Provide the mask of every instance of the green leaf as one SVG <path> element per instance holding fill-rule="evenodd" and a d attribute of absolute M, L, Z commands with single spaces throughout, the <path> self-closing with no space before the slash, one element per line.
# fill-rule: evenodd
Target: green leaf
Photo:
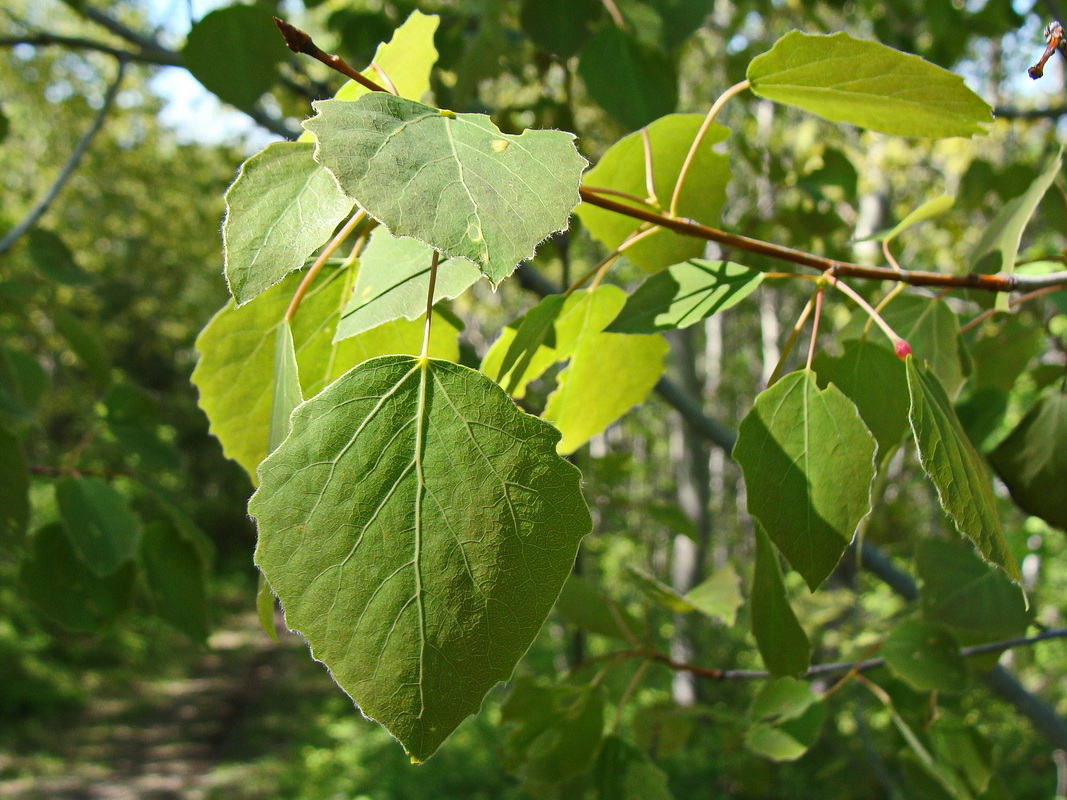
<path fill-rule="evenodd" d="M 56 329 L 65 339 L 73 352 L 78 356 L 94 381 L 101 386 L 106 386 L 111 380 L 111 365 L 109 356 L 100 339 L 93 330 L 66 309 L 57 307 L 52 310 L 53 319 Z"/>
<path fill-rule="evenodd" d="M 85 271 L 77 262 L 73 254 L 60 236 L 52 231 L 36 227 L 28 231 L 27 240 L 29 256 L 37 270 L 47 278 L 57 283 L 74 286 L 91 285 L 94 281 L 94 276 Z"/>
<path fill-rule="evenodd" d="M 558 431 L 521 411 L 495 383 L 465 367 L 438 360 L 393 356 L 360 364 L 293 412 L 291 436 L 259 466 L 260 487 L 248 505 L 260 528 L 255 560 L 285 607 L 287 624 L 307 637 L 313 652 L 366 715 L 382 723 L 418 762 L 427 759 L 465 717 L 477 711 L 486 692 L 508 676 L 537 633 L 560 592 L 591 521 L 579 488 L 579 471 L 555 454 Z"/>
<path fill-rule="evenodd" d="M 958 693 L 966 688 L 968 680 L 966 664 L 959 652 L 959 644 L 946 628 L 911 617 L 900 622 L 892 629 L 883 644 L 881 652 L 890 671 L 917 691 L 926 692 L 934 691 Z"/>
<path fill-rule="evenodd" d="M 290 414 L 303 399 L 299 376 L 299 369 L 291 325 L 284 319 L 276 328 L 276 334 L 271 412 L 268 431 L 268 450 L 272 451 L 278 447 L 288 434 Z"/>
<path fill-rule="evenodd" d="M 1038 400 L 1015 428 L 989 456 L 990 462 L 998 475 L 1008 487 L 1016 504 L 1029 514 L 1040 517 L 1052 525 L 1067 531 L 1067 425 L 1067 393 L 1061 387 Z"/>
<path fill-rule="evenodd" d="M 598 0 L 523 0 L 520 13 L 521 28 L 539 48 L 564 58 L 573 57 L 592 37 L 592 27 L 604 14 L 604 5 Z"/>
<path fill-rule="evenodd" d="M 690 259 L 651 276 L 628 298 L 622 310 L 606 330 L 618 333 L 647 333 L 688 327 L 714 314 L 732 307 L 754 291 L 763 280 L 763 272 L 730 262 Z"/>
<path fill-rule="evenodd" d="M 370 66 L 361 73 L 378 84 L 390 85 L 402 97 L 420 102 L 430 90 L 430 79 L 431 71 L 438 58 L 438 53 L 434 46 L 434 38 L 439 22 L 439 17 L 414 10 L 400 27 L 394 31 L 388 43 L 379 44 Z M 337 100 L 354 100 L 371 91 L 354 80 L 350 80 L 334 95 Z"/>
<path fill-rule="evenodd" d="M 788 601 L 778 562 L 778 555 L 766 533 L 757 521 L 755 525 L 756 554 L 750 603 L 752 631 L 765 666 L 772 675 L 779 676 L 797 675 L 806 672 L 810 663 L 811 646 Z"/>
<path fill-rule="evenodd" d="M 279 641 L 275 619 L 275 597 L 268 583 L 262 573 L 259 573 L 257 587 L 256 601 L 257 615 L 261 627 L 275 643 Z"/>
<path fill-rule="evenodd" d="M 208 89 L 221 99 L 243 110 L 252 110 L 263 94 L 271 88 L 278 76 L 278 65 L 287 55 L 287 49 L 265 6 L 231 5 L 209 13 L 193 25 L 181 54 L 183 66 Z"/>
<path fill-rule="evenodd" d="M 673 66 L 661 52 L 643 45 L 615 25 L 603 25 L 585 47 L 578 64 L 578 72 L 590 97 L 603 109 L 630 129 L 639 128 L 675 110 L 678 99 L 678 76 Z"/>
<path fill-rule="evenodd" d="M 996 508 L 994 495 L 980 457 L 966 436 L 945 391 L 929 370 L 919 371 L 910 355 L 906 363 L 911 404 L 909 415 L 921 465 L 937 489 L 939 501 L 959 532 L 971 540 L 986 559 L 999 566 L 1017 582 L 1020 578 L 1019 570 L 1007 544 Z"/>
<path fill-rule="evenodd" d="M 645 571 L 628 564 L 627 568 L 637 588 L 650 600 L 674 613 L 687 613 L 695 611 L 696 607 L 681 595 L 678 591 L 662 582 Z"/>
<path fill-rule="evenodd" d="M 767 683 L 755 697 L 750 714 L 752 723 L 746 734 L 746 745 L 756 753 L 776 761 L 792 761 L 803 755 L 816 741 L 825 716 L 825 705 L 814 693 L 806 682 L 790 677 L 782 677 Z"/>
<path fill-rule="evenodd" d="M 0 346 L 0 412 L 19 417 L 30 417 L 48 390 L 49 386 L 49 376 L 41 365 L 36 356 L 19 349 L 8 349 Z"/>
<path fill-rule="evenodd" d="M 595 435 L 600 433 L 632 407 L 643 402 L 662 374 L 664 356 L 669 346 L 660 335 L 640 336 L 602 332 L 624 305 L 626 294 L 618 287 L 604 285 L 583 295 L 584 302 L 575 312 L 581 315 L 581 326 L 573 343 L 568 366 L 559 374 L 557 389 L 549 396 L 543 416 L 564 434 L 558 448 L 561 454 L 571 453 Z"/>
<path fill-rule="evenodd" d="M 1048 160 L 1040 173 L 1027 190 L 1005 204 L 991 223 L 986 226 L 971 258 L 972 271 L 981 273 L 1014 272 L 1016 259 L 1023 232 L 1044 196 L 1062 169 L 1062 149 Z"/>
<path fill-rule="evenodd" d="M 638 625 L 624 608 L 602 594 L 586 579 L 579 575 L 572 574 L 568 578 L 556 603 L 555 608 L 565 622 L 586 631 L 608 637 L 625 640 L 633 637 L 638 630 Z"/>
<path fill-rule="evenodd" d="M 267 455 L 274 389 L 274 364 L 277 330 L 302 276 L 295 275 L 239 309 L 231 303 L 218 312 L 201 332 L 195 344 L 201 357 L 191 377 L 200 394 L 200 405 L 209 418 L 211 432 L 220 440 L 225 455 L 237 461 L 253 477 L 257 464 Z M 400 320 L 389 323 L 339 343 L 332 342 L 337 316 L 345 295 L 346 274 L 339 272 L 321 278 L 309 291 L 291 325 L 303 396 L 311 396 L 359 362 L 384 354 L 421 352 L 423 324 Z M 431 355 L 448 359 L 459 357 L 454 328 L 439 319 L 431 330 Z"/>
<path fill-rule="evenodd" d="M 1020 375 L 1025 372 L 1031 361 L 1044 350 L 1046 334 L 1042 328 L 1016 315 L 998 319 L 999 324 L 986 326 L 981 338 L 971 344 L 967 351 L 974 366 L 968 384 L 977 390 L 992 389 L 1007 393 L 1011 391 Z"/>
<path fill-rule="evenodd" d="M 819 700 L 806 682 L 792 677 L 781 677 L 768 682 L 759 691 L 753 701 L 750 716 L 755 721 L 773 724 L 800 717 L 814 704 Z"/>
<path fill-rule="evenodd" d="M 429 277 L 433 249 L 414 239 L 393 237 L 385 228 L 376 228 L 369 243 L 360 256 L 360 266 L 353 292 L 342 313 L 336 335 L 338 341 L 400 317 L 412 320 L 425 316 Z M 481 273 L 469 260 L 454 257 L 439 264 L 434 296 L 434 303 L 457 297 L 479 279 Z"/>
<path fill-rule="evenodd" d="M 749 513 L 756 517 L 784 556 L 814 591 L 834 569 L 862 519 L 871 511 L 870 488 L 874 475 L 875 441 L 852 402 L 833 385 L 819 391 L 813 371 L 799 371 L 784 377 L 758 396 L 752 409 L 741 423 L 733 453 L 744 474 Z"/>
<path fill-rule="evenodd" d="M 128 563 L 110 575 L 101 577 L 93 573 L 73 549 L 69 538 L 59 523 L 53 523 L 38 530 L 31 539 L 29 556 L 22 562 L 19 578 L 29 600 L 51 619 L 70 630 L 95 633 L 103 626 L 111 622 L 129 606 L 136 573 L 133 563 Z"/>
<path fill-rule="evenodd" d="M 314 103 L 317 115 L 304 124 L 317 138 L 315 158 L 335 175 L 343 189 L 396 236 L 412 236 L 448 256 L 461 256 L 477 264 L 495 285 L 500 282 L 548 236 L 567 227 L 569 214 L 578 202 L 577 188 L 586 162 L 576 151 L 573 134 L 557 131 L 526 131 L 519 136 L 501 133 L 487 116 L 447 112 L 377 91 L 350 102 L 333 100 Z M 412 213 L 412 209 L 436 209 L 436 214 Z"/>
<path fill-rule="evenodd" d="M 792 31 L 780 39 L 770 51 L 753 59 L 746 72 L 755 95 L 777 102 L 795 106 L 834 122 L 846 122 L 892 135 L 936 138 L 986 133 L 982 123 L 992 123 L 992 108 L 965 86 L 963 78 L 930 63 L 917 56 L 903 53 L 876 42 L 857 40 L 844 33 L 821 35 Z"/>
<path fill-rule="evenodd" d="M 617 736 L 613 735 L 604 738 L 594 772 L 596 800 L 672 800 L 666 773 L 650 761 L 645 752 Z"/>
<path fill-rule="evenodd" d="M 903 363 L 889 350 L 868 340 L 844 340 L 842 356 L 830 358 L 824 351 L 816 355 L 813 365 L 821 389 L 832 383 L 856 405 L 861 417 L 877 441 L 880 460 L 896 448 L 909 430 L 907 411 L 909 400 L 906 374 Z"/>
<path fill-rule="evenodd" d="M 148 392 L 132 383 L 116 383 L 110 387 L 104 399 L 108 429 L 112 433 L 127 455 L 136 455 L 140 461 L 140 465 L 152 470 L 179 468 L 182 456 L 174 443 L 163 439 L 159 434 L 159 421 L 158 405 Z"/>
<path fill-rule="evenodd" d="M 503 385 L 504 377 L 508 377 L 505 391 L 518 397 L 525 391 L 524 376 L 536 374 L 532 368 L 533 361 L 544 343 L 547 351 L 556 349 L 555 321 L 560 315 L 568 298 L 561 294 L 547 296 L 522 317 L 510 338 L 505 335 L 501 337 L 490 351 L 494 358 L 482 361 L 482 370 Z M 506 352 L 502 345 L 507 342 Z M 503 354 L 500 359 L 495 358 L 499 354 Z"/>
<path fill-rule="evenodd" d="M 206 643 L 209 630 L 205 567 L 194 544 L 186 540 L 174 526 L 163 522 L 154 522 L 145 526 L 140 543 L 140 558 L 145 583 L 155 612 L 195 642 Z"/>
<path fill-rule="evenodd" d="M 716 225 L 726 200 L 726 187 L 731 177 L 727 155 L 715 152 L 716 145 L 726 140 L 730 131 L 714 123 L 709 129 L 691 164 L 677 207 L 677 214 L 710 225 Z M 691 145 L 703 121 L 701 114 L 675 114 L 655 120 L 647 126 L 654 177 L 653 186 L 660 208 L 669 206 L 677 179 Z M 583 185 L 610 189 L 647 199 L 645 145 L 639 132 L 628 135 L 613 145 L 583 179 Z M 705 242 L 662 229 L 627 248 L 626 257 L 646 270 L 654 271 L 702 256 Z M 578 207 L 576 213 L 592 235 L 610 249 L 614 249 L 639 228 L 640 222 L 629 217 L 585 203 Z"/>
<path fill-rule="evenodd" d="M 941 712 L 931 723 L 929 730 L 932 747 L 939 762 L 952 766 L 960 777 L 961 775 L 978 795 L 984 793 L 995 776 L 992 766 L 993 762 L 993 754 L 991 745 L 976 729 L 974 725 L 958 718 L 946 716 Z"/>
<path fill-rule="evenodd" d="M 601 688 L 591 684 L 578 687 L 543 684 L 525 676 L 517 680 L 501 711 L 501 724 L 509 727 L 503 758 L 506 769 L 522 778 L 521 791 L 537 796 L 550 796 L 556 786 L 588 770 L 592 765 L 603 736 L 604 697 Z"/>
<path fill-rule="evenodd" d="M 0 547 L 9 552 L 13 551 L 13 546 L 22 542 L 29 522 L 30 512 L 29 492 L 30 488 L 30 471 L 18 439 L 0 424 Z"/>
<path fill-rule="evenodd" d="M 354 202 L 344 194 L 331 174 L 313 160 L 313 144 L 296 142 L 275 142 L 245 161 L 225 196 L 226 214 L 223 224 L 225 273 L 230 291 L 239 307 L 284 278 L 288 273 L 304 266 L 307 259 L 332 236 L 337 225 L 351 213 Z"/>
<path fill-rule="evenodd" d="M 733 567 L 727 564 L 710 577 L 687 592 L 683 598 L 698 611 L 710 617 L 719 618 L 728 628 L 735 624 L 737 610 L 743 603 L 739 585 L 740 579 Z"/>
<path fill-rule="evenodd" d="M 897 225 L 887 232 L 873 238 L 883 242 L 890 242 L 907 229 L 921 223 L 943 215 L 953 206 L 955 199 L 954 195 L 942 194 L 924 202 L 904 217 Z"/>
<path fill-rule="evenodd" d="M 916 564 L 922 583 L 921 595 L 924 619 L 945 626 L 969 638 L 992 640 L 1014 637 L 1024 633 L 1031 619 L 1022 590 L 1001 572 L 977 557 L 972 548 L 938 540 L 927 539 L 920 542 L 916 554 Z"/>
<path fill-rule="evenodd" d="M 107 483 L 97 478 L 62 477 L 56 482 L 56 498 L 63 525 L 77 550 L 89 568 L 99 577 L 113 574 L 135 555 L 140 534 L 140 520 L 130 507 L 125 497 Z"/>

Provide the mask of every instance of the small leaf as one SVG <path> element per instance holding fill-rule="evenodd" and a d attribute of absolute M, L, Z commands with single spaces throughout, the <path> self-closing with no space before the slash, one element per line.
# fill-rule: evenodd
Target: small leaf
<path fill-rule="evenodd" d="M 268 437 L 268 450 L 272 451 L 278 447 L 288 434 L 290 414 L 303 401 L 294 341 L 290 323 L 284 319 L 277 327 L 275 349 L 272 398 Z"/>
<path fill-rule="evenodd" d="M 354 202 L 343 193 L 330 173 L 313 160 L 313 144 L 296 142 L 275 142 L 244 162 L 235 180 L 226 193 L 226 214 L 223 225 L 225 273 L 230 291 L 239 307 L 284 278 L 289 272 L 301 268 L 312 254 L 330 239 L 337 225 L 351 213 Z"/>
<path fill-rule="evenodd" d="M 313 103 L 318 114 L 304 124 L 317 138 L 315 158 L 335 175 L 343 189 L 396 236 L 412 236 L 449 257 L 458 256 L 471 260 L 496 284 L 509 275 L 521 260 L 531 257 L 537 244 L 553 233 L 567 227 L 569 214 L 578 202 L 577 187 L 586 162 L 576 151 L 573 134 L 557 131 L 527 131 L 518 136 L 501 133 L 486 115 L 455 114 L 377 91 L 352 102 L 331 100 Z M 412 213 L 411 209 L 437 209 L 433 214 Z"/>
<path fill-rule="evenodd" d="M 714 314 L 732 307 L 754 291 L 762 281 L 763 272 L 729 262 L 690 259 L 649 277 L 628 299 L 623 309 L 607 328 L 606 332 L 627 333 L 647 333 L 688 327 Z"/>
<path fill-rule="evenodd" d="M 522 778 L 521 791 L 537 796 L 550 795 L 554 788 L 589 769 L 595 758 L 603 736 L 604 697 L 601 688 L 591 684 L 578 687 L 540 684 L 527 676 L 516 681 L 508 698 L 501 709 L 501 724 L 509 727 L 503 758 L 508 771 Z"/>
<path fill-rule="evenodd" d="M 728 628 L 735 624 L 737 609 L 744 603 L 739 587 L 740 579 L 733 567 L 727 564 L 710 577 L 686 593 L 684 597 L 694 608 L 707 616 L 720 619 Z"/>
<path fill-rule="evenodd" d="M 125 497 L 107 483 L 97 478 L 83 478 L 63 477 L 56 482 L 56 498 L 63 524 L 75 547 L 87 565 L 96 575 L 104 576 L 113 574 L 135 555 L 140 534 L 140 520 L 130 507 Z"/>
<path fill-rule="evenodd" d="M 221 99 L 243 110 L 252 110 L 262 95 L 272 87 L 278 76 L 278 66 L 288 53 L 267 9 L 262 6 L 231 5 L 209 13 L 193 25 L 182 51 L 182 63 L 196 79 Z"/>
<path fill-rule="evenodd" d="M 648 599 L 674 613 L 689 613 L 697 610 L 695 606 L 682 596 L 679 592 L 648 573 L 630 564 L 627 568 L 637 587 Z"/>
<path fill-rule="evenodd" d="M 647 755 L 632 744 L 614 735 L 605 737 L 594 770 L 594 777 L 597 800 L 672 800 L 666 773 L 650 761 Z"/>
<path fill-rule="evenodd" d="M 360 254 L 359 267 L 353 292 L 342 313 L 335 338 L 341 340 L 400 317 L 413 321 L 425 314 L 433 249 L 414 238 L 395 238 L 380 226 L 374 232 L 365 250 Z M 439 264 L 434 296 L 434 303 L 457 297 L 480 278 L 480 272 L 469 260 L 455 257 Z"/>
<path fill-rule="evenodd" d="M 843 345 L 844 355 L 831 358 L 823 352 L 816 355 L 813 365 L 821 389 L 833 383 L 856 405 L 861 417 L 877 441 L 879 461 L 899 445 L 909 429 L 907 412 L 909 403 L 907 379 L 903 363 L 889 350 L 868 340 L 844 340 Z"/>
<path fill-rule="evenodd" d="M 942 194 L 924 202 L 904 217 L 897 225 L 887 232 L 873 238 L 885 242 L 890 242 L 907 229 L 923 222 L 939 217 L 951 209 L 955 201 L 955 196 L 946 194 Z"/>
<path fill-rule="evenodd" d="M 760 690 L 754 699 L 750 714 L 753 721 L 774 724 L 801 717 L 818 699 L 807 682 L 791 677 L 781 677 L 768 682 Z"/>
<path fill-rule="evenodd" d="M 73 286 L 83 286 L 92 284 L 95 279 L 78 264 L 73 254 L 60 236 L 52 231 L 36 227 L 28 231 L 27 242 L 30 259 L 39 272 L 49 279 L 61 284 Z"/>
<path fill-rule="evenodd" d="M 959 532 L 971 540 L 987 560 L 999 566 L 1017 582 L 1020 578 L 1019 570 L 1008 547 L 996 508 L 994 495 L 980 458 L 966 436 L 945 391 L 927 369 L 921 372 L 916 368 L 913 357 L 908 357 L 906 364 L 911 404 L 909 415 L 921 465 L 937 489 L 939 501 Z"/>
<path fill-rule="evenodd" d="M 591 519 L 579 489 L 579 471 L 554 453 L 559 434 L 545 423 L 522 412 L 496 384 L 470 369 L 442 361 L 391 355 L 360 364 L 293 412 L 290 437 L 259 466 L 260 488 L 248 504 L 260 530 L 255 560 L 282 602 L 288 625 L 307 637 L 313 652 L 366 715 L 382 723 L 418 762 L 427 759 L 465 717 L 477 711 L 487 690 L 507 678 L 537 633 L 560 592 Z"/>
<path fill-rule="evenodd" d="M 920 541 L 916 554 L 916 564 L 922 583 L 921 597 L 924 619 L 952 629 L 960 634 L 985 640 L 1003 639 L 1023 635 L 1031 619 L 1022 590 L 1001 572 L 980 559 L 970 547 L 932 539 Z"/>
<path fill-rule="evenodd" d="M 133 563 L 127 563 L 111 575 L 102 577 L 95 574 L 74 551 L 69 538 L 59 523 L 53 523 L 38 530 L 31 539 L 29 556 L 22 562 L 19 578 L 29 600 L 51 619 L 68 629 L 92 633 L 112 621 L 129 606 L 136 573 Z"/>
<path fill-rule="evenodd" d="M 905 54 L 878 43 L 854 39 L 846 33 L 822 35 L 791 31 L 779 40 L 770 51 L 753 59 L 746 72 L 755 95 L 777 102 L 795 106 L 834 122 L 846 122 L 892 135 L 936 138 L 986 133 L 982 123 L 992 123 L 991 107 L 964 85 L 963 78 L 930 63 L 917 56 Z"/>
<path fill-rule="evenodd" d="M 111 365 L 109 356 L 100 339 L 93 330 L 66 309 L 57 307 L 52 310 L 53 319 L 56 329 L 65 339 L 73 352 L 78 356 L 94 381 L 101 386 L 106 386 L 111 380 Z"/>
<path fill-rule="evenodd" d="M 852 402 L 833 385 L 819 391 L 812 371 L 799 371 L 786 376 L 757 396 L 752 410 L 741 423 L 733 453 L 743 471 L 749 512 L 759 521 L 784 556 L 814 591 L 834 569 L 862 519 L 871 511 L 870 488 L 874 475 L 875 441 Z"/>
<path fill-rule="evenodd" d="M 1067 433 L 1067 391 L 1055 390 L 1038 400 L 1016 427 L 989 456 L 990 462 L 998 475 L 1008 487 L 1016 504 L 1027 513 L 1040 517 L 1053 526 L 1067 530 Z"/>
<path fill-rule="evenodd" d="M 817 741 L 826 713 L 825 703 L 816 696 L 805 682 L 789 677 L 774 679 L 764 686 L 754 700 L 751 712 L 753 723 L 746 734 L 746 745 L 750 750 L 775 761 L 793 761 L 800 757 Z"/>
<path fill-rule="evenodd" d="M 788 601 L 778 562 L 778 555 L 766 533 L 757 521 L 755 526 L 756 542 L 756 555 L 752 590 L 750 602 L 752 631 L 765 666 L 775 676 L 797 675 L 806 672 L 810 663 L 811 646 Z"/>
<path fill-rule="evenodd" d="M 588 580 L 579 575 L 572 574 L 568 578 L 554 607 L 566 623 L 591 633 L 618 639 L 632 638 L 638 630 L 638 624 L 623 607 L 610 600 L 596 589 Z"/>
<path fill-rule="evenodd" d="M 894 674 L 916 690 L 922 692 L 939 691 L 957 694 L 967 687 L 968 677 L 965 661 L 959 653 L 959 644 L 946 629 L 911 617 L 899 623 L 891 630 L 883 645 L 882 652 L 887 666 Z"/>
<path fill-rule="evenodd" d="M 30 512 L 29 492 L 30 488 L 30 471 L 18 439 L 0 424 L 0 548 L 7 552 L 15 551 L 14 545 L 21 544 L 29 522 Z"/>
<path fill-rule="evenodd" d="M 716 225 L 726 200 L 726 187 L 730 177 L 728 158 L 714 149 L 731 134 L 727 128 L 714 123 L 709 129 L 690 166 L 676 210 L 679 215 L 710 225 Z M 670 204 L 675 184 L 691 145 L 704 120 L 701 114 L 673 114 L 653 121 L 646 127 L 654 173 L 654 187 L 659 206 L 665 208 Z M 628 135 L 614 144 L 584 177 L 584 186 L 605 188 L 645 198 L 647 193 L 645 148 L 641 132 Z M 627 248 L 626 258 L 650 272 L 702 256 L 705 242 L 662 229 Z M 575 212 L 592 235 L 610 249 L 614 249 L 639 228 L 640 222 L 624 215 L 584 203 Z"/>
<path fill-rule="evenodd" d="M 578 72 L 591 98 L 602 108 L 630 129 L 636 129 L 674 111 L 678 101 L 678 76 L 674 68 L 661 52 L 645 47 L 615 25 L 604 25 L 585 47 L 578 65 Z"/>
<path fill-rule="evenodd" d="M 141 538 L 140 555 L 144 581 L 156 613 L 195 642 L 203 644 L 209 635 L 208 604 L 204 565 L 194 544 L 186 540 L 176 528 L 164 522 L 153 522 L 145 527 Z"/>

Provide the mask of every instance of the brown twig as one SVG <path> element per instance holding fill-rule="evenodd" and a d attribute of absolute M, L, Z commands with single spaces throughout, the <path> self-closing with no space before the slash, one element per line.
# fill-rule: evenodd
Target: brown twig
<path fill-rule="evenodd" d="M 344 61 L 340 56 L 326 53 L 315 45 L 310 35 L 278 17 L 273 17 L 274 21 L 282 35 L 288 48 L 292 51 L 310 56 L 357 82 L 369 90 L 388 93 L 386 89 L 360 73 Z"/>
<path fill-rule="evenodd" d="M 1064 29 L 1060 21 L 1052 21 L 1045 27 L 1044 34 L 1047 45 L 1045 50 L 1038 63 L 1028 69 L 1028 74 L 1032 79 L 1037 80 L 1043 76 L 1043 68 L 1048 59 L 1059 49 L 1066 60 Z"/>

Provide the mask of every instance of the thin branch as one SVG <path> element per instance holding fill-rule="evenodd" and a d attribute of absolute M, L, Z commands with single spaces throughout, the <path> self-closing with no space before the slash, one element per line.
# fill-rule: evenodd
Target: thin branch
<path fill-rule="evenodd" d="M 305 275 L 293 296 L 284 317 L 287 322 L 291 322 L 295 316 L 300 305 L 312 283 L 327 261 L 337 249 L 366 217 L 366 212 L 362 209 L 358 209 L 335 236 L 330 241 L 322 251 Z"/>
<path fill-rule="evenodd" d="M 89 50 L 103 53 L 122 60 L 165 66 L 181 66 L 180 55 L 176 52 L 160 49 L 155 49 L 148 51 L 141 49 L 134 51 L 114 47 L 102 42 L 84 38 L 63 36 L 42 32 L 20 36 L 0 37 L 0 47 L 6 48 L 24 45 L 39 47 L 57 46 L 75 50 Z"/>
<path fill-rule="evenodd" d="M 75 170 L 100 129 L 116 98 L 125 72 L 126 62 L 119 58 L 116 74 L 105 95 L 101 108 L 90 126 L 78 141 L 67 161 L 48 192 L 30 211 L 23 220 L 10 230 L 0 241 L 0 254 L 5 252 L 42 217 Z"/>
<path fill-rule="evenodd" d="M 385 88 L 366 77 L 352 67 L 339 56 L 326 53 L 319 48 L 312 40 L 310 35 L 278 17 L 273 17 L 274 21 L 282 35 L 288 48 L 293 52 L 308 55 L 355 81 L 371 91 L 388 92 Z"/>
<path fill-rule="evenodd" d="M 999 119 L 1008 119 L 1027 120 L 1056 118 L 1067 115 L 1067 105 L 1062 105 L 1043 109 L 1021 109 L 1010 107 L 999 107 L 994 110 L 994 116 Z"/>
<path fill-rule="evenodd" d="M 119 37 L 135 45 L 146 55 L 153 53 L 173 55 L 177 54 L 160 45 L 155 39 L 144 35 L 124 25 L 103 12 L 86 4 L 83 0 L 60 0 L 76 13 L 104 28 Z"/>

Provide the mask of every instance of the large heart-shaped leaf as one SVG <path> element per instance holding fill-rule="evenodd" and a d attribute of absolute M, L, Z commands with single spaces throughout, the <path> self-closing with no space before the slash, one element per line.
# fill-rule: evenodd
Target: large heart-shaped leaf
<path fill-rule="evenodd" d="M 360 364 L 293 412 L 289 438 L 259 467 L 260 487 L 248 505 L 260 528 L 256 560 L 284 607 L 288 625 L 307 637 L 313 652 L 366 715 L 382 723 L 418 762 L 427 759 L 465 717 L 477 711 L 487 690 L 506 679 L 539 630 L 570 571 L 580 541 L 592 524 L 579 488 L 579 471 L 555 454 L 558 431 L 521 411 L 495 383 L 468 368 L 442 361 L 392 355 Z"/>
<path fill-rule="evenodd" d="M 567 227 L 569 214 L 578 202 L 577 187 L 586 162 L 576 151 L 573 134 L 557 131 L 527 131 L 518 136 L 501 133 L 486 115 L 449 113 L 419 103 L 379 92 L 366 95 L 353 102 L 332 100 L 314 103 L 317 115 L 304 123 L 317 139 L 315 158 L 336 176 L 342 188 L 395 235 L 415 237 L 448 256 L 462 256 L 477 264 L 495 284 L 512 273 L 519 261 L 532 256 L 536 245 L 548 236 Z"/>
<path fill-rule="evenodd" d="M 786 376 L 758 396 L 750 413 L 742 421 L 733 453 L 744 474 L 749 512 L 757 518 L 784 556 L 814 591 L 835 567 L 861 521 L 871 509 L 870 486 L 874 476 L 875 441 L 852 402 L 832 384 L 820 392 L 812 371 L 799 371 Z"/>
<path fill-rule="evenodd" d="M 834 122 L 846 122 L 888 134 L 918 137 L 970 136 L 985 132 L 982 123 L 992 123 L 991 107 L 964 85 L 963 78 L 915 56 L 900 52 L 879 43 L 854 39 L 847 34 L 816 35 L 793 30 L 780 39 L 770 51 L 755 58 L 746 71 L 753 93 L 770 100 L 796 106 Z"/>

